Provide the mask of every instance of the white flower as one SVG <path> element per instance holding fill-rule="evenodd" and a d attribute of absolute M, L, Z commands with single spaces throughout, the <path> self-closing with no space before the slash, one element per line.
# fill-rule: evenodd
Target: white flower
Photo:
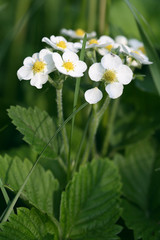
<path fill-rule="evenodd" d="M 128 55 L 127 60 L 128 63 L 132 66 L 137 67 L 141 64 L 143 64 L 147 65 L 152 64 L 152 63 L 145 54 L 141 53 L 143 52 L 137 49 L 139 48 L 135 49 L 131 48 L 132 47 L 124 46 L 123 44 L 123 52 L 124 52 Z M 140 42 L 137 40 L 136 40 L 136 41 Z"/>
<path fill-rule="evenodd" d="M 144 44 L 140 41 L 136 39 L 129 39 L 128 43 L 131 48 L 136 51 L 140 51 L 141 53 L 145 54 L 145 51 Z"/>
<path fill-rule="evenodd" d="M 23 66 L 17 71 L 17 75 L 19 79 L 20 80 L 24 79 L 25 80 L 31 80 L 30 83 L 33 87 L 34 86 L 39 89 L 43 87 L 41 86 L 46 83 L 48 79 L 48 74 L 55 70 L 55 66 L 53 61 L 52 58 L 52 52 L 48 51 L 50 50 L 43 49 L 38 53 L 36 53 L 31 56 L 33 57 L 29 57 L 25 58 L 23 62 L 24 66 Z"/>
<path fill-rule="evenodd" d="M 110 37 L 104 36 L 105 37 L 107 37 L 107 40 L 103 38 L 103 35 L 102 37 L 98 38 L 100 39 L 93 38 L 87 41 L 86 44 L 85 48 L 87 49 L 94 48 L 100 48 L 105 47 L 110 44 L 111 44 L 111 40 L 112 41 Z M 74 47 L 78 49 L 81 49 L 83 44 L 83 41 L 82 40 L 79 42 L 74 43 Z"/>
<path fill-rule="evenodd" d="M 102 99 L 103 95 L 101 91 L 96 87 L 91 89 L 90 89 L 86 91 L 84 97 L 85 95 L 85 99 L 88 103 L 93 104 L 97 103 L 98 102 Z"/>
<path fill-rule="evenodd" d="M 42 38 L 42 42 L 44 42 L 48 44 L 55 49 L 60 50 L 64 52 L 64 51 L 69 50 L 75 52 L 77 52 L 77 49 L 75 49 L 73 43 L 71 42 L 67 42 L 67 41 L 64 37 L 60 36 L 57 36 L 57 37 L 53 35 L 50 38 L 50 39 L 46 37 Z"/>
<path fill-rule="evenodd" d="M 84 37 L 85 33 L 87 34 L 87 38 L 94 38 L 96 36 L 96 32 L 94 31 L 90 33 L 86 33 L 84 30 L 79 28 L 80 29 L 74 30 L 76 31 L 69 29 L 70 30 L 65 29 L 61 29 L 61 33 L 67 36 L 78 39 L 82 39 Z"/>
<path fill-rule="evenodd" d="M 131 81 L 133 76 L 133 72 L 132 71 L 128 66 L 123 64 L 121 59 L 119 56 L 108 53 L 101 59 L 101 63 L 94 63 L 89 69 L 89 76 L 92 80 L 97 82 L 102 81 L 103 81 L 105 85 L 105 89 L 109 96 L 114 99 L 117 98 L 122 95 L 123 91 L 123 85 L 129 84 Z"/>
<path fill-rule="evenodd" d="M 99 40 L 101 43 L 101 44 L 105 44 L 106 46 L 102 48 L 99 48 L 98 50 L 99 54 L 103 56 L 108 53 L 111 52 L 112 49 L 114 48 L 115 42 L 111 37 L 103 35 L 103 36 L 100 37 Z"/>
<path fill-rule="evenodd" d="M 77 54 L 73 52 L 69 51 L 67 51 L 63 53 L 62 58 L 61 55 L 57 53 L 53 53 L 52 57 L 56 67 L 58 71 L 66 75 L 69 75 L 73 77 L 79 77 L 83 76 L 83 72 L 85 72 L 87 68 L 87 66 L 85 62 L 79 60 L 79 58 Z"/>

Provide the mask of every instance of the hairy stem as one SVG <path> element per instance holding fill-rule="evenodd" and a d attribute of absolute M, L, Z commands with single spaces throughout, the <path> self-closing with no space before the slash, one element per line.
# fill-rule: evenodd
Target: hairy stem
<path fill-rule="evenodd" d="M 63 117 L 63 110 L 62 95 L 62 86 L 61 88 L 57 88 L 56 90 L 57 100 L 56 99 L 57 103 L 58 119 L 58 126 L 61 126 L 64 120 Z M 66 130 L 66 128 L 64 127 L 61 132 L 62 137 L 64 145 L 64 149 L 66 157 L 67 160 L 68 152 L 68 140 Z"/>
<path fill-rule="evenodd" d="M 100 110 L 98 111 L 94 106 L 94 112 L 92 118 L 90 127 L 89 132 L 89 136 L 88 143 L 86 147 L 85 154 L 84 152 L 83 161 L 81 162 L 85 163 L 88 159 L 90 155 L 90 153 L 94 145 L 95 138 L 99 124 L 102 117 L 107 108 L 110 101 L 110 100 L 109 96 L 108 96 L 105 101 Z"/>
<path fill-rule="evenodd" d="M 114 121 L 116 116 L 117 110 L 119 103 L 119 98 L 115 100 L 114 99 L 113 105 L 109 119 L 107 129 L 107 133 L 106 131 L 105 138 L 103 143 L 102 152 L 102 156 L 106 156 L 106 155 L 108 151 L 108 149 L 110 138 L 112 134 Z"/>

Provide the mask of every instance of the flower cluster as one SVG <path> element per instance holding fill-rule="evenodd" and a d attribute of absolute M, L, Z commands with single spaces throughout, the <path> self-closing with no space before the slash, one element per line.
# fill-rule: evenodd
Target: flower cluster
<path fill-rule="evenodd" d="M 97 87 L 103 82 L 106 91 L 110 98 L 114 99 L 120 97 L 123 92 L 124 85 L 129 84 L 133 78 L 133 71 L 135 67 L 139 67 L 143 64 L 151 64 L 151 63 L 146 55 L 144 44 L 136 39 L 128 39 L 123 36 L 118 36 L 114 39 L 108 36 L 101 36 L 100 38 L 96 38 L 96 32 L 86 33 L 83 29 L 72 30 L 62 29 L 61 33 L 66 36 L 75 39 L 79 39 L 78 42 L 67 41 L 66 37 L 52 35 L 50 38 L 45 37 L 41 40 L 48 45 L 48 48 L 42 49 L 39 53 L 35 53 L 32 57 L 28 57 L 24 59 L 23 65 L 17 72 L 18 80 L 30 80 L 30 84 L 39 89 L 48 81 L 50 73 L 57 71 L 61 74 L 73 77 L 82 77 L 87 69 L 88 62 L 92 59 L 93 64 L 89 66 L 88 75 L 92 81 L 97 82 L 97 86 L 91 88 L 85 92 L 84 96 L 87 102 L 91 104 L 94 104 L 98 102 L 102 99 L 103 95 L 102 91 Z M 83 40 L 85 33 L 87 37 L 85 48 L 87 53 L 86 56 L 93 56 L 87 59 L 87 64 L 83 61 L 79 60 L 78 52 L 81 48 L 82 50 Z M 99 60 L 99 61 L 96 60 L 96 54 Z"/>

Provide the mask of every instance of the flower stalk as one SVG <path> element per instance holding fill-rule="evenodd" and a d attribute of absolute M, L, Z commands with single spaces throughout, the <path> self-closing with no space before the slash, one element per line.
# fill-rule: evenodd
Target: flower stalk
<path fill-rule="evenodd" d="M 57 104 L 58 120 L 58 126 L 61 126 L 62 125 L 64 121 L 63 114 L 63 110 L 62 95 L 63 83 L 62 81 L 56 89 L 56 94 L 57 98 L 56 100 Z M 68 140 L 66 130 L 66 128 L 64 127 L 61 132 L 64 145 L 64 148 L 66 159 L 68 155 Z"/>
<path fill-rule="evenodd" d="M 93 105 L 94 106 L 94 110 L 93 114 L 92 119 L 89 130 L 89 137 L 87 146 L 83 157 L 83 161 L 81 162 L 85 163 L 88 159 L 90 155 L 91 151 L 92 147 L 93 149 L 95 138 L 99 124 L 103 115 L 107 108 L 110 101 L 110 99 L 108 95 L 100 110 L 98 112 L 97 109 L 97 104 Z"/>

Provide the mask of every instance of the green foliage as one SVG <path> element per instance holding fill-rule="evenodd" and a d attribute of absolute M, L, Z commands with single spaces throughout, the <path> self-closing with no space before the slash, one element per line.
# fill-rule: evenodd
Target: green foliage
<path fill-rule="evenodd" d="M 156 151 L 151 141 L 145 140 L 127 148 L 126 151 L 125 158 L 118 154 L 115 159 L 119 167 L 122 179 L 123 185 L 123 192 L 125 199 L 123 202 L 123 217 L 128 227 L 129 228 L 134 230 L 135 239 L 152 240 L 160 240 L 160 227 L 159 223 L 160 209 L 160 190 L 159 186 L 160 178 L 160 171 L 156 171 L 160 165 L 160 156 L 156 156 Z"/>
<path fill-rule="evenodd" d="M 156 51 L 148 34 L 147 33 L 149 25 L 145 26 L 141 24 L 140 17 L 141 17 L 139 13 L 138 15 L 137 13 L 134 9 L 132 5 L 131 5 L 129 0 L 125 0 L 126 3 L 130 9 L 133 15 L 135 20 L 140 34 L 146 50 L 147 52 L 147 54 L 150 60 L 153 61 L 153 64 L 149 66 L 152 74 L 155 85 L 159 94 L 160 94 L 160 80 L 159 82 L 160 76 L 160 71 L 159 67 L 160 63 L 159 57 Z"/>
<path fill-rule="evenodd" d="M 19 106 L 11 106 L 8 112 L 9 117 L 11 118 L 13 123 L 17 128 L 24 136 L 24 140 L 28 143 L 32 145 L 39 154 L 46 145 L 54 134 L 55 132 L 55 125 L 53 121 L 49 115 L 44 111 L 42 111 L 36 107 L 34 109 L 30 108 L 27 109 Z M 57 155 L 57 143 L 55 139 L 54 142 L 50 142 L 44 154 L 45 157 L 51 159 L 55 158 Z"/>
<path fill-rule="evenodd" d="M 96 159 L 86 165 L 81 167 L 79 173 L 76 173 L 70 183 L 67 187 L 66 191 L 62 193 L 61 207 L 60 220 L 61 226 L 63 231 L 64 239 L 83 239 L 90 240 L 105 239 L 109 240 L 118 239 L 116 235 L 120 230 L 119 226 L 115 225 L 115 223 L 118 219 L 120 214 L 120 190 L 121 186 L 119 177 L 116 166 L 113 163 L 106 159 Z"/>
<path fill-rule="evenodd" d="M 31 210 L 24 208 L 18 208 L 17 213 L 17 215 L 13 214 L 11 214 L 9 218 L 9 222 L 4 223 L 0 225 L 2 231 L 0 231 L 0 240 L 25 240 L 50 240 L 57 239 L 54 236 L 48 233 L 48 224 L 53 224 L 47 215 L 43 214 L 39 211 L 37 209 L 33 208 Z"/>
<path fill-rule="evenodd" d="M 23 192 L 23 196 L 33 204 L 40 209 L 49 214 L 53 214 L 53 196 L 54 192 L 58 189 L 58 181 L 55 179 L 50 171 L 46 171 L 39 165 L 37 165 L 37 167 L 34 171 L 29 180 Z M 0 175 L 4 184 L 8 185 L 10 187 L 14 190 L 17 191 L 23 183 L 32 166 L 32 163 L 27 159 L 26 158 L 23 162 L 20 158 L 16 157 L 12 158 L 7 155 L 4 156 L 6 157 L 0 157 Z"/>

